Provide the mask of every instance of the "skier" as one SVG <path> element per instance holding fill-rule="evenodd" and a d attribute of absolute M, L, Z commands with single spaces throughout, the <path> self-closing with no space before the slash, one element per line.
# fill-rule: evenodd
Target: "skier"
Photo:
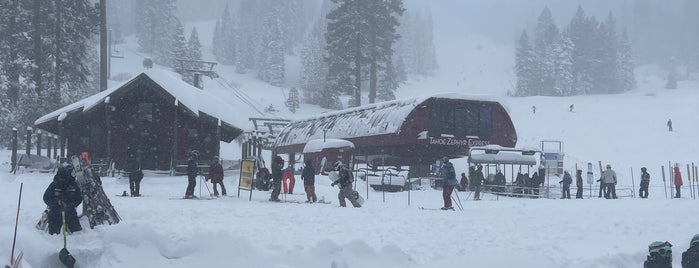
<path fill-rule="evenodd" d="M 466 173 L 461 173 L 460 184 L 460 191 L 468 191 L 468 179 L 465 174 Z"/>
<path fill-rule="evenodd" d="M 454 210 L 452 204 L 451 197 L 452 191 L 453 193 L 454 188 L 458 183 L 455 176 L 455 171 L 452 163 L 450 162 L 448 157 L 443 157 L 442 164 L 440 170 L 440 174 L 443 178 L 443 193 L 442 193 L 444 205 L 441 209 L 444 210 Z"/>
<path fill-rule="evenodd" d="M 283 171 L 282 180 L 283 192 L 286 194 L 293 194 L 293 190 L 295 185 L 295 181 L 293 165 L 290 163 L 288 167 Z"/>
<path fill-rule="evenodd" d="M 62 163 L 52 181 L 46 190 L 43 196 L 44 203 L 49 207 L 48 216 L 48 220 L 49 226 L 48 231 L 51 235 L 60 233 L 63 222 L 63 211 L 65 214 L 65 221 L 67 229 L 70 233 L 82 230 L 77 214 L 76 208 L 83 200 L 81 191 L 73 174 L 73 165 L 66 163 Z"/>
<path fill-rule="evenodd" d="M 345 198 L 349 199 L 352 205 L 357 208 L 360 208 L 361 206 L 357 201 L 353 193 L 352 186 L 353 179 L 350 171 L 342 162 L 338 160 L 334 165 L 334 170 L 338 172 L 339 178 L 330 185 L 333 186 L 339 184 L 340 190 L 338 194 L 338 198 L 340 203 L 340 207 L 346 207 L 346 203 Z"/>
<path fill-rule="evenodd" d="M 475 192 L 474 195 L 474 200 L 481 200 L 480 197 L 481 185 L 484 179 L 484 177 L 482 171 L 482 165 L 478 164 L 475 171 L 473 168 L 474 167 L 470 167 L 471 174 L 470 175 L 471 179 L 471 183 L 473 184 Z"/>
<path fill-rule="evenodd" d="M 648 246 L 649 250 L 649 254 L 646 261 L 644 263 L 644 268 L 672 268 L 672 252 L 671 248 L 672 246 L 669 242 L 665 242 L 655 241 Z"/>
<path fill-rule="evenodd" d="M 679 166 L 680 165 L 676 163 L 674 169 L 674 184 L 676 188 L 676 193 L 675 198 L 681 198 L 681 186 L 683 185 L 682 178 Z"/>
<path fill-rule="evenodd" d="M 219 156 L 214 156 L 212 160 L 212 164 L 210 168 L 210 178 L 212 185 L 213 183 L 213 188 L 214 196 L 219 196 L 219 193 L 216 185 L 220 184 L 221 188 L 221 194 L 224 196 L 228 195 L 226 189 L 223 183 L 224 175 L 223 169 L 221 164 L 219 160 Z"/>
<path fill-rule="evenodd" d="M 284 164 L 284 160 L 278 155 L 274 157 L 272 163 L 272 179 L 273 179 L 271 196 L 269 200 L 275 202 L 280 202 L 279 195 L 281 191 L 282 173 L 282 169 Z"/>
<path fill-rule="evenodd" d="M 536 112 L 536 106 L 533 105 L 532 108 L 532 113 L 535 114 Z"/>
<path fill-rule="evenodd" d="M 572 179 L 568 171 L 566 170 L 564 173 L 563 179 L 558 183 L 561 184 L 562 184 L 562 195 L 561 199 L 570 199 L 570 186 L 572 183 Z"/>
<path fill-rule="evenodd" d="M 667 123 L 668 129 L 671 133 L 673 130 L 672 123 L 671 119 L 668 119 Z"/>
<path fill-rule="evenodd" d="M 127 160 L 126 171 L 128 174 L 130 189 L 130 196 L 135 197 L 140 196 L 140 183 L 142 180 L 144 175 L 140 167 L 140 164 L 136 156 L 132 156 Z"/>
<path fill-rule="evenodd" d="M 647 171 L 646 167 L 642 167 L 641 170 L 641 182 L 640 186 L 639 195 L 642 198 L 647 198 L 649 193 L 648 191 L 650 179 L 650 175 Z"/>
<path fill-rule="evenodd" d="M 571 104 L 569 107 L 569 112 L 573 112 L 574 106 L 574 104 Z"/>
<path fill-rule="evenodd" d="M 690 246 L 682 255 L 681 263 L 683 268 L 699 268 L 699 233 L 693 236 L 690 242 Z"/>
<path fill-rule="evenodd" d="M 304 183 L 304 187 L 307 197 L 307 203 L 313 203 L 317 202 L 317 197 L 315 193 L 315 185 L 314 187 L 315 179 L 315 170 L 312 164 L 312 159 L 305 160 L 305 165 L 302 172 L 301 178 Z"/>
<path fill-rule="evenodd" d="M 602 179 L 603 183 L 604 182 L 606 190 L 605 193 L 605 198 L 608 199 L 617 199 L 617 197 L 615 187 L 617 183 L 617 177 L 615 172 L 608 163 L 605 168 L 607 169 L 603 172 Z"/>
<path fill-rule="evenodd" d="M 199 169 L 197 161 L 200 153 L 196 150 L 192 150 L 189 155 L 188 160 L 187 169 L 188 183 L 185 194 L 184 199 L 195 199 L 194 191 L 196 184 L 196 178 L 199 173 Z"/>
<path fill-rule="evenodd" d="M 576 185 L 577 189 L 576 194 L 576 199 L 582 199 L 583 197 L 583 185 L 582 170 L 576 170 Z"/>

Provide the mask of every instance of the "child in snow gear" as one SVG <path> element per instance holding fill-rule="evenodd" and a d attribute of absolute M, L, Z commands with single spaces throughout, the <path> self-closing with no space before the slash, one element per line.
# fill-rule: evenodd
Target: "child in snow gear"
<path fill-rule="evenodd" d="M 304 186 L 307 197 L 307 202 L 313 202 L 313 203 L 317 202 L 317 197 L 315 193 L 315 188 L 314 184 L 315 180 L 315 170 L 312 164 L 312 160 L 310 159 L 305 160 L 305 165 L 302 172 L 301 178 L 304 182 Z"/>
<path fill-rule="evenodd" d="M 333 186 L 339 184 L 340 190 L 338 194 L 338 197 L 341 207 L 346 207 L 346 203 L 345 199 L 349 199 L 352 205 L 357 208 L 362 207 L 357 200 L 357 198 L 353 193 L 352 184 L 353 180 L 352 175 L 350 171 L 341 161 L 337 161 L 334 165 L 334 170 L 338 172 L 339 178 L 330 185 Z"/>
<path fill-rule="evenodd" d="M 212 185 L 213 183 L 213 188 L 214 196 L 219 196 L 219 193 L 217 187 L 220 183 L 221 188 L 221 192 L 223 196 L 227 196 L 227 192 L 225 187 L 223 183 L 224 175 L 222 166 L 219 161 L 219 157 L 218 156 L 214 156 L 212 162 L 212 164 L 210 170 L 210 178 Z"/>
<path fill-rule="evenodd" d="M 451 195 L 455 187 L 458 183 L 455 176 L 455 171 L 453 165 L 446 156 L 442 161 L 442 165 L 440 169 L 440 174 L 443 179 L 443 192 L 442 194 L 444 205 L 441 209 L 444 210 L 453 210 Z"/>
<path fill-rule="evenodd" d="M 672 245 L 668 242 L 655 241 L 648 246 L 649 250 L 649 254 L 646 261 L 644 263 L 644 268 L 672 268 L 672 252 L 671 247 Z"/>
<path fill-rule="evenodd" d="M 51 235 L 61 233 L 62 219 L 62 213 L 65 213 L 65 222 L 69 232 L 76 232 L 82 230 L 79 220 L 77 216 L 76 207 L 82 203 L 82 194 L 80 189 L 73 174 L 73 165 L 66 163 L 62 163 L 53 179 L 51 183 L 45 191 L 43 198 L 45 204 L 49 207 L 48 216 L 48 220 L 49 226 L 48 231 Z"/>
<path fill-rule="evenodd" d="M 196 178 L 199 173 L 199 170 L 197 161 L 199 156 L 199 152 L 193 149 L 190 153 L 188 160 L 187 169 L 188 183 L 184 199 L 192 199 L 196 198 L 194 195 L 194 191 L 196 184 Z"/>
<path fill-rule="evenodd" d="M 564 171 L 564 175 L 562 180 L 558 183 L 561 184 L 562 184 L 562 195 L 561 199 L 570 199 L 570 186 L 572 183 L 572 179 L 568 171 Z"/>
<path fill-rule="evenodd" d="M 615 172 L 608 163 L 606 166 L 606 170 L 604 171 L 602 177 L 603 175 L 602 181 L 604 182 L 606 190 L 605 193 L 605 198 L 608 199 L 612 198 L 613 199 L 617 199 L 617 197 L 615 187 L 617 183 L 617 177 Z"/>
<path fill-rule="evenodd" d="M 128 174 L 130 189 L 130 196 L 135 197 L 140 196 L 140 183 L 142 180 L 144 175 L 141 169 L 136 157 L 132 156 L 127 161 L 127 169 L 126 171 Z"/>
<path fill-rule="evenodd" d="M 293 190 L 295 185 L 295 181 L 293 165 L 290 164 L 283 172 L 282 179 L 282 183 L 283 191 L 284 193 L 293 194 Z"/>
<path fill-rule="evenodd" d="M 468 189 L 468 179 L 465 174 L 466 173 L 461 173 L 460 184 L 460 191 L 467 191 Z"/>
<path fill-rule="evenodd" d="M 273 180 L 272 185 L 272 189 L 273 189 L 271 194 L 270 201 L 280 202 L 279 195 L 281 191 L 282 173 L 282 169 L 284 164 L 284 160 L 278 155 L 273 158 L 272 165 L 272 176 Z"/>
<path fill-rule="evenodd" d="M 676 191 L 675 198 L 681 198 L 681 186 L 683 185 L 682 178 L 679 166 L 679 164 L 675 164 L 675 167 L 673 168 L 674 172 L 674 184 L 676 188 Z"/>
<path fill-rule="evenodd" d="M 699 268 L 699 234 L 697 234 L 692 237 L 690 244 L 690 246 L 684 253 L 683 251 L 681 262 L 683 268 Z"/>
<path fill-rule="evenodd" d="M 582 170 L 576 170 L 576 185 L 577 189 L 576 194 L 576 199 L 582 199 L 583 197 L 583 187 Z"/>
<path fill-rule="evenodd" d="M 642 167 L 641 170 L 642 174 L 641 175 L 641 181 L 640 185 L 639 196 L 642 198 L 647 198 L 648 196 L 648 189 L 650 180 L 650 176 L 648 172 L 647 171 L 646 167 Z"/>
<path fill-rule="evenodd" d="M 475 171 L 472 166 L 471 168 L 470 166 L 470 171 L 471 183 L 473 184 L 475 192 L 474 195 L 474 200 L 480 200 L 480 197 L 481 185 L 484 179 L 484 177 L 482 171 L 482 167 L 479 163 Z"/>

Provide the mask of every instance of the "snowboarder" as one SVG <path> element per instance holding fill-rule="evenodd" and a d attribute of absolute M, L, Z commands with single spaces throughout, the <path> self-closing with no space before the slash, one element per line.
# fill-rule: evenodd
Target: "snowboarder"
<path fill-rule="evenodd" d="M 228 195 L 226 189 L 223 183 L 224 175 L 223 168 L 219 160 L 219 156 L 214 156 L 212 160 L 212 164 L 210 168 L 210 179 L 213 186 L 213 191 L 214 196 L 219 196 L 219 193 L 216 185 L 220 184 L 221 188 L 221 194 L 224 196 Z"/>
<path fill-rule="evenodd" d="M 561 184 L 562 184 L 562 195 L 561 199 L 570 199 L 570 186 L 572 183 L 572 179 L 568 171 L 566 170 L 564 173 L 563 179 L 558 183 Z"/>
<path fill-rule="evenodd" d="M 573 112 L 574 106 L 574 104 L 571 104 L 569 107 L 569 112 Z"/>
<path fill-rule="evenodd" d="M 681 263 L 683 268 L 699 268 L 699 233 L 693 236 L 690 242 L 690 246 L 682 255 Z"/>
<path fill-rule="evenodd" d="M 536 106 L 533 105 L 532 108 L 532 113 L 535 114 L 536 112 Z"/>
<path fill-rule="evenodd" d="M 290 163 L 288 167 L 283 171 L 282 180 L 282 184 L 283 192 L 286 194 L 293 194 L 293 190 L 295 185 L 295 181 L 293 165 Z"/>
<path fill-rule="evenodd" d="M 184 198 L 187 199 L 195 199 L 194 191 L 196 184 L 196 178 L 199 173 L 199 169 L 197 159 L 198 161 L 199 153 L 197 150 L 192 150 L 189 155 L 188 158 L 187 170 L 188 182 Z"/>
<path fill-rule="evenodd" d="M 672 245 L 668 242 L 655 241 L 648 246 L 649 250 L 649 254 L 646 261 L 644 263 L 644 268 L 668 268 L 672 267 L 672 251 L 671 249 Z"/>
<path fill-rule="evenodd" d="M 455 171 L 452 163 L 450 162 L 448 157 L 443 157 L 442 161 L 442 165 L 440 169 L 440 174 L 443 179 L 443 186 L 442 188 L 443 192 L 442 194 L 444 205 L 441 209 L 444 210 L 454 210 L 452 204 L 451 197 L 452 191 L 453 193 L 454 188 L 458 183 L 455 176 Z"/>
<path fill-rule="evenodd" d="M 576 194 L 576 199 L 582 199 L 583 197 L 583 185 L 582 170 L 576 170 L 576 185 L 577 189 Z"/>
<path fill-rule="evenodd" d="M 43 196 L 43 200 L 48 207 L 48 231 L 51 235 L 61 233 L 61 227 L 63 223 L 63 212 L 65 212 L 65 221 L 67 229 L 70 233 L 82 230 L 76 211 L 76 207 L 81 204 L 83 200 L 81 191 L 73 174 L 74 170 L 72 165 L 68 163 L 62 163 L 53 179 L 53 181 L 47 188 Z"/>
<path fill-rule="evenodd" d="M 647 171 L 646 167 L 642 167 L 641 170 L 641 181 L 640 185 L 639 196 L 642 198 L 647 198 L 649 193 L 648 191 L 650 179 L 650 175 Z"/>
<path fill-rule="evenodd" d="M 279 195 L 281 191 L 282 173 L 282 169 L 284 164 L 284 160 L 278 155 L 273 157 L 272 166 L 272 180 L 273 178 L 272 187 L 272 191 L 271 196 L 269 200 L 275 202 L 280 202 Z"/>
<path fill-rule="evenodd" d="M 683 185 L 682 178 L 679 166 L 680 165 L 676 163 L 674 169 L 674 184 L 676 188 L 676 191 L 675 198 L 681 198 L 681 186 Z"/>
<path fill-rule="evenodd" d="M 668 119 L 667 123 L 668 129 L 671 133 L 673 130 L 672 123 L 671 119 Z"/>
<path fill-rule="evenodd" d="M 355 197 L 353 193 L 352 184 L 353 180 L 352 175 L 348 168 L 339 160 L 334 164 L 334 170 L 338 172 L 339 178 L 330 185 L 333 186 L 339 184 L 340 190 L 338 194 L 338 198 L 340 203 L 340 207 L 346 207 L 346 203 L 345 199 L 349 199 L 353 206 L 357 208 L 361 207 L 361 206 Z"/>
<path fill-rule="evenodd" d="M 132 156 L 127 160 L 126 171 L 128 174 L 130 189 L 130 196 L 135 197 L 140 196 L 140 183 L 142 180 L 144 175 L 140 167 L 140 164 L 136 156 Z"/>
<path fill-rule="evenodd" d="M 460 184 L 460 191 L 468 191 L 469 182 L 467 176 L 466 177 L 465 173 L 461 173 Z"/>
<path fill-rule="evenodd" d="M 608 163 L 605 168 L 607 169 L 603 172 L 602 179 L 603 183 L 604 182 L 606 190 L 605 191 L 605 198 L 608 199 L 617 199 L 617 197 L 615 187 L 617 183 L 617 178 L 616 173 L 611 167 Z"/>
<path fill-rule="evenodd" d="M 473 184 L 475 192 L 474 195 L 474 200 L 480 200 L 480 197 L 481 185 L 484 179 L 484 177 L 482 171 L 482 165 L 478 164 L 475 170 L 471 167 L 470 166 L 470 171 L 471 183 Z"/>
<path fill-rule="evenodd" d="M 307 197 L 307 203 L 313 203 L 317 202 L 317 197 L 315 193 L 315 185 L 314 187 L 315 179 L 315 170 L 312 164 L 312 159 L 305 159 L 305 165 L 302 172 L 301 178 L 304 183 L 304 187 Z"/>

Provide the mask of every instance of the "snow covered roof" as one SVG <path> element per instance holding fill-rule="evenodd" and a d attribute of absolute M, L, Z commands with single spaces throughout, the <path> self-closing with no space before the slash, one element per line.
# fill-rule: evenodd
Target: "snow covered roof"
<path fill-rule="evenodd" d="M 177 74 L 165 70 L 151 69 L 140 74 L 125 82 L 61 108 L 43 116 L 36 120 L 33 124 L 37 125 L 48 122 L 52 120 L 63 120 L 70 112 L 86 112 L 101 103 L 108 102 L 110 98 L 114 93 L 127 88 L 129 84 L 133 83 L 143 75 L 149 78 L 169 94 L 175 98 L 177 103 L 183 105 L 197 116 L 202 112 L 220 120 L 222 124 L 226 124 L 238 128 L 246 130 L 250 128 L 250 122 L 247 120 L 248 116 L 242 116 L 239 111 L 233 112 L 234 107 L 243 107 L 232 103 L 224 103 L 220 98 L 200 89 L 188 84 L 180 79 Z"/>
<path fill-rule="evenodd" d="M 355 147 L 353 143 L 349 141 L 340 139 L 317 139 L 315 140 L 311 140 L 307 142 L 303 149 L 303 153 L 309 153 L 320 152 L 326 148 L 341 148 L 348 147 L 353 148 Z"/>
<path fill-rule="evenodd" d="M 325 137 L 340 138 L 350 138 L 386 134 L 399 133 L 402 125 L 407 117 L 418 105 L 431 98 L 487 101 L 503 103 L 499 98 L 487 95 L 466 95 L 454 93 L 443 93 L 378 103 L 332 112 L 326 113 L 292 122 L 281 131 L 275 142 L 275 146 L 283 146 L 295 144 L 303 144 L 312 139 L 323 139 L 325 131 Z"/>

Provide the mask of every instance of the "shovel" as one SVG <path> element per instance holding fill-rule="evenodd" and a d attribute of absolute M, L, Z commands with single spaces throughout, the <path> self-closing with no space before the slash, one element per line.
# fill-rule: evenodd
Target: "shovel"
<path fill-rule="evenodd" d="M 62 230 L 64 241 L 64 246 L 59 253 L 59 259 L 66 267 L 73 268 L 76 261 L 75 259 L 66 248 L 67 247 L 66 222 L 65 211 L 62 211 Z"/>

